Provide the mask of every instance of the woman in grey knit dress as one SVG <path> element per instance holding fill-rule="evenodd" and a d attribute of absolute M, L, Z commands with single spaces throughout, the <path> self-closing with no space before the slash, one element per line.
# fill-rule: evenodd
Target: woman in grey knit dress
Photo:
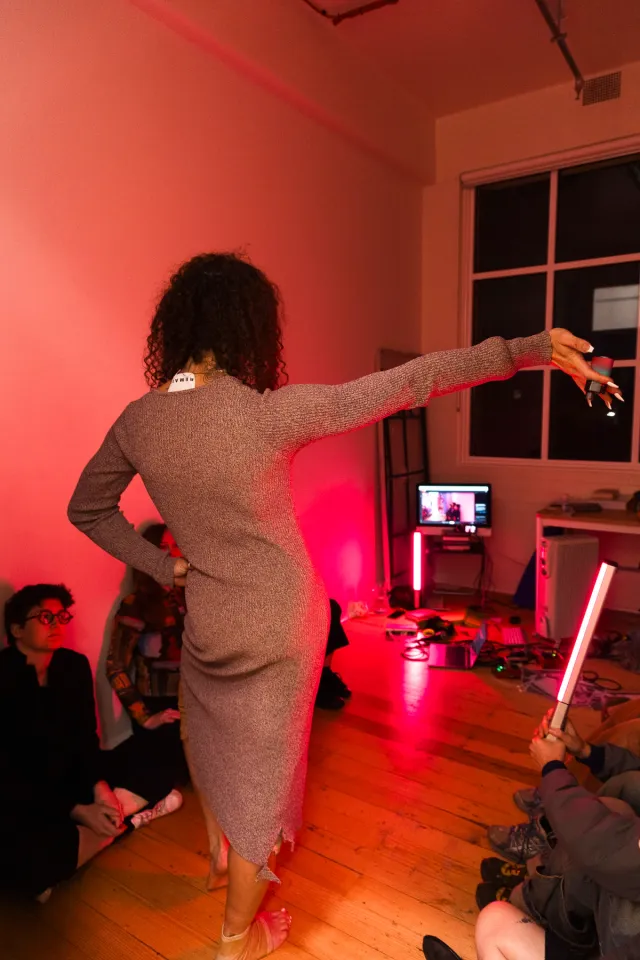
<path fill-rule="evenodd" d="M 590 346 L 562 330 L 507 342 L 497 337 L 474 347 L 421 357 L 401 367 L 340 386 L 278 386 L 283 377 L 279 293 L 260 270 L 233 254 L 210 254 L 194 258 L 178 270 L 161 299 L 149 335 L 146 368 L 151 391 L 125 408 L 83 473 L 69 507 L 70 520 L 108 553 L 166 585 L 186 581 L 187 603 L 182 666 L 188 740 L 195 781 L 219 828 L 213 867 L 226 883 L 228 843 L 228 895 L 218 957 L 257 960 L 278 947 L 287 936 L 291 917 L 285 912 L 256 914 L 272 874 L 268 866 L 272 850 L 292 838 L 300 823 L 314 698 L 322 667 L 328 626 L 328 599 L 308 554 L 294 512 L 290 475 L 292 459 L 305 444 L 373 423 L 396 411 L 426 404 L 430 398 L 487 381 L 507 378 L 523 367 L 552 362 L 582 382 L 591 373 L 581 354 Z M 187 561 L 173 559 L 137 534 L 119 510 L 120 495 L 138 472 Z M 192 373 L 191 389 L 169 389 L 178 372 Z"/>

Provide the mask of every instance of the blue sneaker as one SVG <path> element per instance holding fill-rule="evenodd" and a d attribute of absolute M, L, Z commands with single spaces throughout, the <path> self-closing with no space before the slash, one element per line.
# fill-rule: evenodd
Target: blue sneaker
<path fill-rule="evenodd" d="M 492 826 L 488 828 L 488 839 L 493 850 L 511 862 L 521 864 L 538 855 L 549 848 L 548 835 L 537 818 L 528 822 L 512 826 Z"/>

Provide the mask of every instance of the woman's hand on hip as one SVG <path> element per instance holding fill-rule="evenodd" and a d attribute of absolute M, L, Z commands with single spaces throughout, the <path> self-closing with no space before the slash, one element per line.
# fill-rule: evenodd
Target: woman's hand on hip
<path fill-rule="evenodd" d="M 583 354 L 592 352 L 593 348 L 587 341 L 575 336 L 567 330 L 562 328 L 553 328 L 550 332 L 552 348 L 552 364 L 573 378 L 580 390 L 584 393 L 586 382 L 590 380 L 607 385 L 609 389 L 600 395 L 607 406 L 611 407 L 611 394 L 621 400 L 623 399 L 619 391 L 619 387 L 610 381 L 607 377 L 596 372 L 585 360 Z"/>
<path fill-rule="evenodd" d="M 175 559 L 174 566 L 174 586 L 185 587 L 188 573 L 191 568 L 190 563 L 183 557 L 179 557 Z"/>

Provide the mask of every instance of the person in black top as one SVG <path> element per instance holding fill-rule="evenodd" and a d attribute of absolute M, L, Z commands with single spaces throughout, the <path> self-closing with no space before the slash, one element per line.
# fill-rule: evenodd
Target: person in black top
<path fill-rule="evenodd" d="M 63 585 L 40 584 L 23 588 L 11 597 L 5 606 L 5 628 L 9 645 L 0 654 L 0 883 L 6 888 L 46 901 L 52 888 L 122 834 L 180 806 L 183 799 L 161 771 L 145 767 L 144 756 L 135 756 L 128 741 L 111 751 L 99 750 L 92 673 L 86 656 L 63 647 L 74 598 Z"/>

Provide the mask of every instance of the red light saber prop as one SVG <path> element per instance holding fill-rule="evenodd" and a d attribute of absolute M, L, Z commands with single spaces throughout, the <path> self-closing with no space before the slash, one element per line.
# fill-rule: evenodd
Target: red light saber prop
<path fill-rule="evenodd" d="M 550 726 L 556 729 L 563 729 L 571 703 L 595 629 L 603 607 L 609 587 L 617 568 L 617 564 L 605 560 L 601 565 L 585 611 L 563 679 L 558 693 L 556 706 Z M 550 735 L 547 739 L 557 739 Z"/>

